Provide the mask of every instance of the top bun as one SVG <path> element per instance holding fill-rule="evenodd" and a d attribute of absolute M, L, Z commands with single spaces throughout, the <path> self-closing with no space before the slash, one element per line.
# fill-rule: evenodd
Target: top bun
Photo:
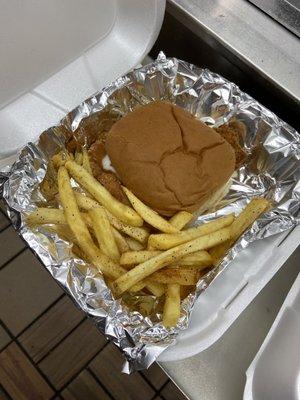
<path fill-rule="evenodd" d="M 163 215 L 170 216 L 181 210 L 193 212 L 201 208 L 225 185 L 234 171 L 235 165 L 235 154 L 233 148 L 214 130 L 195 118 L 192 114 L 168 102 L 156 101 L 140 107 L 128 114 L 113 125 L 106 140 L 106 150 L 116 171 L 124 185 L 146 204 Z"/>

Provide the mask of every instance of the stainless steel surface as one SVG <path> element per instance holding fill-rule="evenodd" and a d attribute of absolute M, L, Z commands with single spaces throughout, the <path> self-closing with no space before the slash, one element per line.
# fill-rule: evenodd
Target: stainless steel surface
<path fill-rule="evenodd" d="M 215 41 L 249 66 L 299 104 L 300 100 L 300 42 L 298 38 L 247 1 L 243 0 L 220 0 L 216 1 L 206 0 L 169 0 L 167 10 L 195 33 L 201 36 L 206 35 L 206 40 L 211 43 Z"/>
<path fill-rule="evenodd" d="M 248 0 L 252 3 L 258 7 L 281 24 L 299 37 L 300 37 L 300 0 Z"/>
<path fill-rule="evenodd" d="M 295 127 L 299 126 L 300 77 L 300 42 L 297 37 L 246 0 L 168 0 L 167 12 L 161 33 L 151 55 L 156 56 L 158 50 L 164 50 L 167 55 L 179 57 L 202 67 L 207 67 L 236 83 L 244 90 L 289 122 Z M 191 400 L 242 400 L 246 378 L 245 373 L 271 326 L 283 301 L 299 271 L 300 247 L 220 340 L 207 350 L 189 359 L 178 362 L 161 364 L 166 371 Z"/>
<path fill-rule="evenodd" d="M 191 358 L 181 361 L 170 363 L 162 363 L 161 365 L 167 373 L 191 400 L 242 400 L 246 378 L 245 373 L 262 343 L 274 320 L 289 290 L 299 271 L 300 248 L 298 248 L 283 267 L 220 340 L 207 350 Z"/>

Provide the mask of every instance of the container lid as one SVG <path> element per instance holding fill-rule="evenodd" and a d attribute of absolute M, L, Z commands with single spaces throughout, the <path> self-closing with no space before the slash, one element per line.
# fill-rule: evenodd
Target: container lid
<path fill-rule="evenodd" d="M 299 274 L 279 312 L 266 338 L 257 354 L 246 373 L 247 379 L 244 394 L 244 400 L 284 400 L 282 399 L 296 400 L 300 400 L 300 347 L 299 343 L 300 321 L 300 274 Z"/>
<path fill-rule="evenodd" d="M 27 0 L 26 5 L 18 0 L 11 0 L 2 3 L 0 17 L 0 81 L 1 85 L 0 98 L 0 160 L 13 154 L 27 142 L 35 140 L 43 130 L 58 122 L 63 115 L 98 90 L 139 63 L 152 47 L 158 35 L 162 23 L 166 0 L 137 1 L 133 0 L 91 0 L 87 1 L 73 0 Z"/>

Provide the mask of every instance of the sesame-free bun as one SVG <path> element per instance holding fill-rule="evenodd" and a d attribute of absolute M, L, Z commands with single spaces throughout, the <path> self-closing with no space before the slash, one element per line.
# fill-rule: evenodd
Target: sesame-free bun
<path fill-rule="evenodd" d="M 140 107 L 123 117 L 113 125 L 107 137 L 105 146 L 112 164 L 124 185 L 146 204 L 163 215 L 170 216 L 181 210 L 193 212 L 200 208 L 205 210 L 205 203 L 227 183 L 235 168 L 235 156 L 233 148 L 214 130 L 195 118 L 192 114 L 168 102 L 156 101 Z"/>

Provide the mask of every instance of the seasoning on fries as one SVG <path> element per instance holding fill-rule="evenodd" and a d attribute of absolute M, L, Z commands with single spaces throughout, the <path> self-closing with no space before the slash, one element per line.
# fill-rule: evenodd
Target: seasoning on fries
<path fill-rule="evenodd" d="M 162 253 L 159 251 L 155 251 L 142 250 L 138 251 L 131 251 L 123 253 L 120 260 L 120 264 L 123 265 L 139 264 L 150 259 L 151 258 Z"/>
<path fill-rule="evenodd" d="M 270 204 L 267 199 L 261 198 L 253 198 L 250 202 L 246 207 L 233 222 L 230 228 L 231 234 L 231 238 L 226 242 L 221 244 L 210 250 L 214 265 L 218 264 L 218 263 L 224 256 L 236 240 L 244 233 L 247 228 L 251 226 L 258 217 L 265 211 L 266 211 Z"/>
<path fill-rule="evenodd" d="M 179 211 L 179 212 L 174 215 L 174 216 L 170 218 L 169 223 L 173 226 L 179 230 L 180 230 L 186 226 L 193 218 L 193 214 L 190 213 L 185 211 Z"/>
<path fill-rule="evenodd" d="M 38 208 L 38 209 L 30 214 L 26 217 L 26 220 L 29 225 L 56 224 L 66 224 L 66 219 L 63 210 L 59 209 L 43 208 Z"/>
<path fill-rule="evenodd" d="M 129 225 L 125 224 L 119 220 L 113 215 L 108 211 L 106 210 L 107 215 L 112 226 L 118 230 L 138 241 L 143 243 L 148 239 L 149 233 L 147 229 L 140 227 L 136 227 Z M 75 197 L 78 204 L 81 209 L 88 211 L 94 208 L 102 207 L 98 202 L 94 200 L 79 192 L 75 192 Z"/>
<path fill-rule="evenodd" d="M 104 276 L 115 297 L 124 296 L 127 305 L 129 299 L 136 299 L 139 294 L 145 295 L 145 302 L 135 300 L 128 303 L 133 304 L 147 314 L 153 308 L 156 299 L 160 298 L 160 304 L 164 303 L 162 316 L 165 327 L 170 328 L 176 325 L 180 316 L 180 302 L 193 291 L 200 277 L 209 269 L 218 263 L 232 245 L 243 233 L 269 206 L 269 202 L 262 198 L 254 198 L 236 218 L 233 214 L 218 218 L 196 227 L 185 228 L 194 215 L 186 211 L 179 211 L 168 220 L 149 207 L 124 186 L 123 189 L 132 207 L 124 204 L 112 196 L 106 188 L 94 178 L 87 150 L 83 150 L 72 155 L 59 153 L 53 157 L 52 161 L 57 173 L 57 183 L 59 194 L 55 199 L 59 202 L 61 208 L 40 207 L 26 217 L 27 223 L 33 226 L 48 224 L 50 230 L 71 243 L 74 255 L 85 259 L 96 267 Z M 71 188 L 70 176 L 79 184 L 79 188 Z"/>
<path fill-rule="evenodd" d="M 157 213 L 147 206 L 136 197 L 130 190 L 123 186 L 123 189 L 129 200 L 131 204 L 138 214 L 148 223 L 159 230 L 163 232 L 170 233 L 174 233 L 179 230 L 174 226 L 168 222 Z"/>
<path fill-rule="evenodd" d="M 164 269 L 154 273 L 148 278 L 148 280 L 161 283 L 168 284 L 173 284 L 173 283 L 185 286 L 195 285 L 198 281 L 200 276 L 199 270 L 191 268 L 184 268 L 178 267 L 176 268 L 164 268 Z"/>
<path fill-rule="evenodd" d="M 171 235 L 165 234 L 154 234 L 149 237 L 148 243 L 153 247 L 160 250 L 165 250 L 189 241 L 196 238 L 209 233 L 230 225 L 234 221 L 234 217 L 232 214 L 227 216 L 219 218 L 207 223 L 205 223 L 195 228 L 191 228 Z"/>
<path fill-rule="evenodd" d="M 129 251 L 130 249 L 128 245 L 126 240 L 119 231 L 112 226 L 112 231 L 117 245 L 119 250 L 120 254 L 122 254 Z"/>
<path fill-rule="evenodd" d="M 142 226 L 143 222 L 142 218 L 132 209 L 124 204 L 115 199 L 106 188 L 102 185 L 90 174 L 81 166 L 77 164 L 73 161 L 66 161 L 65 166 L 73 178 L 85 189 L 102 205 L 115 216 L 125 223 L 131 224 L 133 226 Z"/>
<path fill-rule="evenodd" d="M 127 237 L 126 240 L 128 245 L 130 249 L 130 250 L 135 251 L 140 251 L 144 249 L 144 244 L 135 239 L 131 237 Z M 148 233 L 147 238 L 149 235 Z"/>
<path fill-rule="evenodd" d="M 69 176 L 66 168 L 63 166 L 58 169 L 58 183 L 59 193 L 65 216 L 67 222 L 76 239 L 78 245 L 87 256 L 89 261 L 95 264 L 98 269 L 108 278 L 115 279 L 126 271 L 120 266 L 109 259 L 108 257 L 101 253 L 94 243 L 87 227 L 80 213 L 70 182 Z"/>
<path fill-rule="evenodd" d="M 132 286 L 158 270 L 178 260 L 185 255 L 201 250 L 208 249 L 231 238 L 229 228 L 224 228 L 208 234 L 178 246 L 172 248 L 156 256 L 145 262 L 140 264 L 116 280 L 112 285 L 113 290 L 116 296 L 118 297 Z"/>
<path fill-rule="evenodd" d="M 120 255 L 110 223 L 107 215 L 105 209 L 99 207 L 90 210 L 89 213 L 92 221 L 92 225 L 100 248 L 103 252 L 105 254 L 113 260 L 118 262 L 120 259 Z"/>

